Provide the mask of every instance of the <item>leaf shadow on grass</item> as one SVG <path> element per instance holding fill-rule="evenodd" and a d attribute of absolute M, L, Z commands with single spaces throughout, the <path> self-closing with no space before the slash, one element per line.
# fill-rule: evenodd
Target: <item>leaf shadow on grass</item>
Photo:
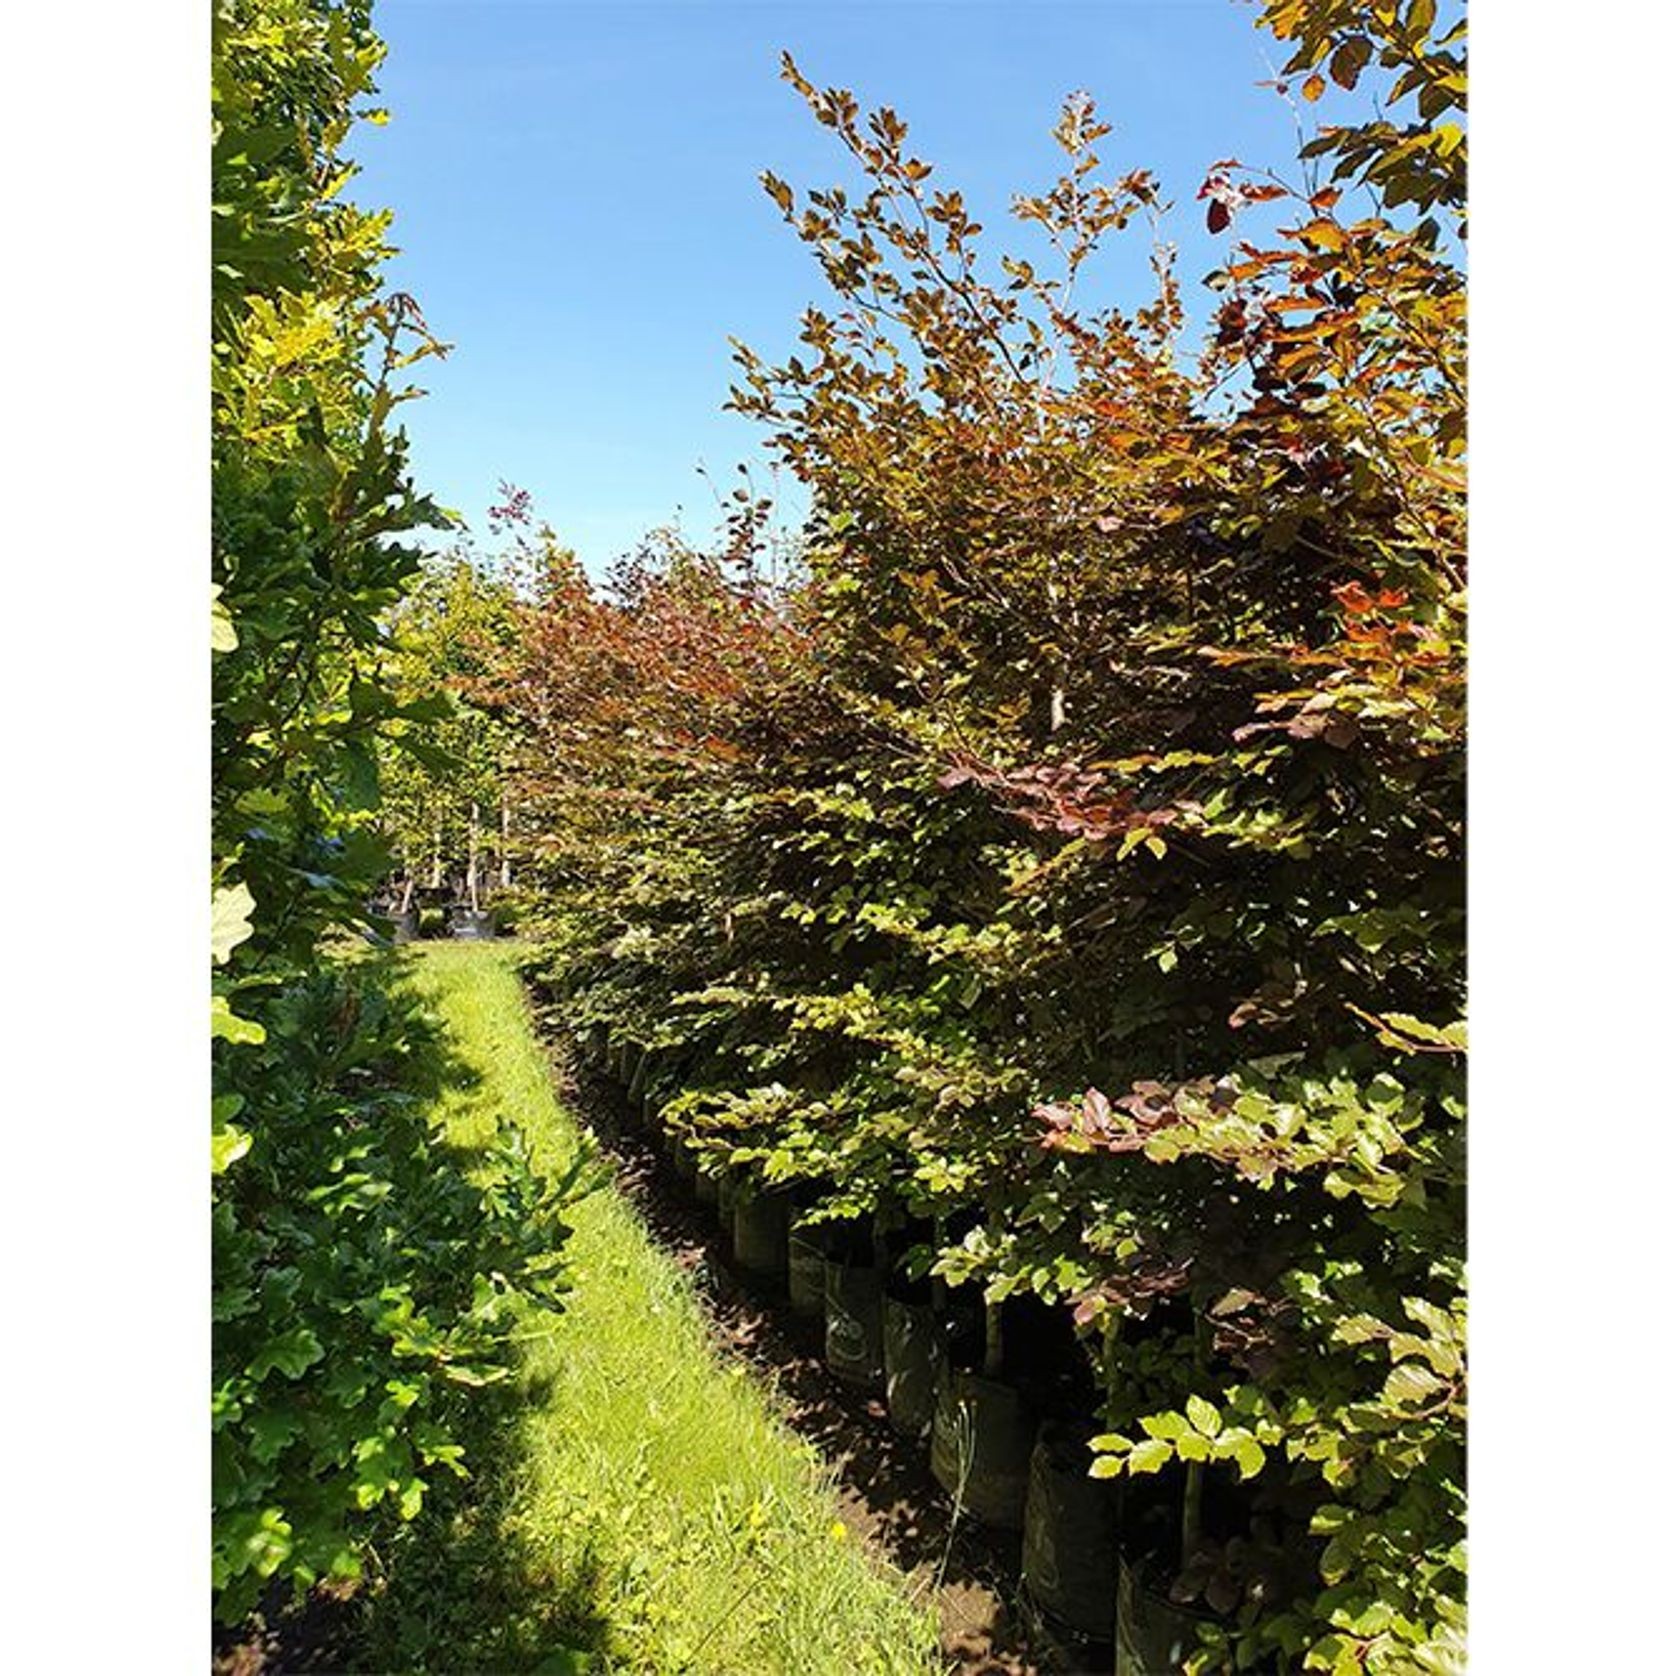
<path fill-rule="evenodd" d="M 591 1543 L 563 1553 L 534 1551 L 513 1519 L 523 1453 L 519 1418 L 550 1395 L 543 1381 L 515 1381 L 478 1392 L 471 1420 L 461 1433 L 472 1477 L 439 1485 L 426 1508 L 379 1553 L 382 1574 L 358 1598 L 351 1657 L 337 1669 L 358 1671 L 555 1673 L 588 1670 L 611 1646 L 611 1623 L 600 1604 L 609 1592 L 605 1570 Z"/>

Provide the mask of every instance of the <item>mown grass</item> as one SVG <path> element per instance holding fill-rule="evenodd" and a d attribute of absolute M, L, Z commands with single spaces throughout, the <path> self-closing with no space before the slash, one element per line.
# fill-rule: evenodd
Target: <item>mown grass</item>
<path fill-rule="evenodd" d="M 472 1481 L 438 1497 L 386 1556 L 384 1583 L 368 1593 L 360 1657 L 367 1668 L 409 1671 L 656 1672 L 663 1676 L 915 1676 L 936 1669 L 934 1616 L 910 1601 L 904 1579 L 874 1564 L 843 1530 L 817 1455 L 777 1418 L 767 1394 L 716 1350 L 687 1277 L 655 1246 L 630 1203 L 606 1183 L 576 1206 L 568 1254 L 575 1287 L 563 1316 L 530 1319 L 520 1378 L 486 1404 L 474 1429 Z M 428 994 L 464 1067 L 441 1112 L 450 1140 L 467 1153 L 487 1141 L 497 1109 L 523 1128 L 540 1167 L 556 1175 L 574 1157 L 579 1132 L 555 1097 L 547 1061 L 532 1029 L 511 951 L 499 945 L 439 945 L 415 951 L 415 980 Z"/>

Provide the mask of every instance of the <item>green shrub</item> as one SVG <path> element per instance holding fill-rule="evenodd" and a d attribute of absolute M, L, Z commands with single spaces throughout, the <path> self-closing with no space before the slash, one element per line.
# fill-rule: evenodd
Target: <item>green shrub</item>
<path fill-rule="evenodd" d="M 382 1525 L 414 1517 L 437 1473 L 465 1471 L 455 1431 L 463 1398 L 510 1373 L 508 1334 L 521 1298 L 557 1309 L 565 1287 L 559 1253 L 569 1230 L 562 1218 L 575 1175 L 546 1183 L 533 1172 L 518 1132 L 505 1128 L 468 1179 L 431 1127 L 442 1079 L 463 1074 L 389 968 L 368 964 L 320 971 L 289 986 L 261 1010 L 265 1042 L 239 1051 L 242 1095 L 263 1112 L 257 1146 L 219 1184 L 214 1213 L 214 1582 L 219 1617 L 236 1622 L 255 1605 L 267 1580 L 278 1573 L 300 1584 L 359 1576 L 361 1550 Z"/>
<path fill-rule="evenodd" d="M 424 1104 L 441 1069 L 436 1042 L 380 971 L 323 968 L 322 946 L 365 920 L 365 900 L 390 863 L 376 830 L 382 749 L 429 750 L 423 731 L 450 710 L 446 701 L 387 683 L 388 619 L 419 572 L 419 553 L 394 537 L 447 521 L 411 484 L 403 435 L 392 424 L 406 366 L 439 350 L 412 299 L 379 290 L 388 216 L 347 202 L 342 151 L 383 54 L 363 0 L 218 0 L 213 30 L 212 652 L 214 1590 L 219 1617 L 239 1619 L 269 1580 L 352 1576 L 379 1520 L 412 1517 L 436 1471 L 462 1467 L 450 1423 L 461 1394 L 506 1373 L 504 1334 L 512 1294 L 555 1300 L 563 1189 L 543 1190 L 509 1138 L 486 1175 L 469 1183 L 429 1133 Z"/>

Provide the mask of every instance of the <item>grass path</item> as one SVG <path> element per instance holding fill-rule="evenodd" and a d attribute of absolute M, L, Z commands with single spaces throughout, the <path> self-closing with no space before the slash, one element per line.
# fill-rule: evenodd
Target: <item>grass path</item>
<path fill-rule="evenodd" d="M 576 1206 L 568 1255 L 574 1290 L 562 1317 L 532 1318 L 520 1379 L 483 1422 L 472 1481 L 425 1512 L 389 1556 L 387 1584 L 369 1607 L 363 1656 L 389 1670 L 688 1673 L 692 1676 L 919 1676 L 936 1668 L 934 1620 L 845 1533 L 818 1456 L 780 1421 L 766 1392 L 718 1352 L 686 1275 L 654 1245 L 633 1207 L 608 1183 Z M 498 1109 L 524 1129 L 540 1167 L 555 1174 L 574 1156 L 579 1131 L 559 1102 L 515 972 L 515 953 L 499 945 L 439 944 L 416 950 L 415 975 L 469 1070 L 448 1094 L 441 1114 L 451 1141 L 464 1150 L 483 1145 Z"/>

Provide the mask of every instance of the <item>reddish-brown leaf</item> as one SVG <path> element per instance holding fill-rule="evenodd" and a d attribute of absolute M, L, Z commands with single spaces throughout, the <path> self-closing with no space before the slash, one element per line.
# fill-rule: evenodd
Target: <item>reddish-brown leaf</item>
<path fill-rule="evenodd" d="M 1354 89 L 1361 73 L 1371 56 L 1371 43 L 1364 37 L 1350 37 L 1340 44 L 1329 61 L 1329 72 L 1333 80 L 1347 91 Z"/>

